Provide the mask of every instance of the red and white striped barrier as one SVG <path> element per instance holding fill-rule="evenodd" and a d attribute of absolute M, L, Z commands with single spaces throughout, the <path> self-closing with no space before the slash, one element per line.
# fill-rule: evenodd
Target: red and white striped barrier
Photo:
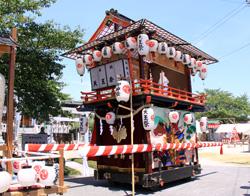
<path fill-rule="evenodd" d="M 169 150 L 171 149 L 176 150 L 191 149 L 196 148 L 213 147 L 220 146 L 221 148 L 221 155 L 222 153 L 222 149 L 223 143 L 221 143 L 213 142 L 207 143 L 203 142 L 205 143 L 170 143 L 153 145 L 149 144 L 144 144 L 124 145 L 102 146 L 93 146 L 81 144 L 69 144 L 71 145 L 63 144 L 56 145 L 50 144 L 27 144 L 26 147 L 26 151 L 44 151 L 42 152 L 55 151 L 61 149 L 59 148 L 64 148 L 64 150 L 79 150 L 81 155 L 87 157 L 106 156 L 120 154 L 129 154 L 147 152 L 158 151 Z"/>
<path fill-rule="evenodd" d="M 59 151 L 59 149 L 63 148 L 64 150 L 65 151 L 78 150 L 80 146 L 81 147 L 86 145 L 84 144 L 26 144 L 25 147 L 25 151 L 30 152 L 46 152 L 55 151 Z"/>

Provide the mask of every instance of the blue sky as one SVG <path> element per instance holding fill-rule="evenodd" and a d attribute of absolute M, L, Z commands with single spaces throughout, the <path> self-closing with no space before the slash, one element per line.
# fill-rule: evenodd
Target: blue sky
<path fill-rule="evenodd" d="M 117 9 L 121 13 L 135 20 L 146 18 L 180 37 L 192 43 L 196 43 L 195 45 L 209 54 L 219 59 L 220 62 L 209 66 L 209 71 L 207 79 L 203 82 L 197 76 L 192 81 L 193 91 L 201 91 L 205 88 L 219 88 L 231 92 L 235 95 L 241 95 L 245 93 L 250 97 L 250 46 L 224 58 L 219 58 L 239 48 L 245 44 L 250 42 L 250 6 L 246 7 L 233 17 L 198 43 L 196 41 L 202 33 L 222 18 L 229 12 L 245 3 L 245 0 L 211 0 L 207 1 L 201 0 L 177 0 L 173 1 L 165 0 L 110 0 L 106 1 L 96 0 L 89 1 L 77 0 L 58 0 L 54 5 L 42 11 L 43 15 L 37 20 L 41 21 L 52 20 L 63 25 L 68 25 L 73 28 L 80 26 L 85 29 L 85 33 L 84 40 L 88 40 L 97 28 L 102 20 L 105 16 L 105 11 L 111 8 Z M 80 100 L 80 91 L 85 91 L 90 90 L 90 84 L 89 75 L 87 74 L 81 79 L 76 73 L 74 61 L 65 59 L 66 68 L 64 70 L 63 81 L 68 85 L 64 88 L 64 92 L 69 93 L 74 100 Z"/>

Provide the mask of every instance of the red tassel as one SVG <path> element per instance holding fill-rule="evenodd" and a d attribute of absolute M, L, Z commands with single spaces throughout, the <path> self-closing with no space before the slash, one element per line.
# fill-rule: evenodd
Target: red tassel
<path fill-rule="evenodd" d="M 223 144 L 221 144 L 220 153 L 220 155 L 223 155 Z"/>

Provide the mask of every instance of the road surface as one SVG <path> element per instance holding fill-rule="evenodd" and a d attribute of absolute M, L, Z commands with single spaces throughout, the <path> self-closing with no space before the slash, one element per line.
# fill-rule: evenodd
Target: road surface
<path fill-rule="evenodd" d="M 181 181 L 173 183 L 167 184 L 164 188 L 154 192 L 146 190 L 142 188 L 136 186 L 136 195 L 155 195 L 164 196 L 168 195 L 173 196 L 236 196 L 250 196 L 250 167 L 247 167 L 239 165 L 221 165 L 217 166 L 213 164 L 210 165 L 203 165 L 202 175 L 201 173 L 196 179 L 194 179 L 187 181 Z M 67 196 L 75 196 L 79 195 L 96 196 L 125 196 L 131 194 L 131 185 L 111 185 L 105 181 L 96 181 L 91 177 L 79 177 L 77 178 L 69 178 L 65 180 L 65 183 L 70 186 L 68 193 L 64 194 Z"/>

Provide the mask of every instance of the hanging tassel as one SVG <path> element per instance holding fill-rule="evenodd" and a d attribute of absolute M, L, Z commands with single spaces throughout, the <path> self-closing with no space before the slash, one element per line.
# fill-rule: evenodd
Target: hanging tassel
<path fill-rule="evenodd" d="M 220 151 L 220 155 L 223 155 L 223 144 L 221 144 Z"/>
<path fill-rule="evenodd" d="M 112 136 L 113 134 L 113 126 L 111 124 L 109 128 L 110 128 L 110 132 Z"/>
<path fill-rule="evenodd" d="M 100 135 L 102 135 L 103 131 L 103 126 L 101 118 L 100 120 Z"/>

